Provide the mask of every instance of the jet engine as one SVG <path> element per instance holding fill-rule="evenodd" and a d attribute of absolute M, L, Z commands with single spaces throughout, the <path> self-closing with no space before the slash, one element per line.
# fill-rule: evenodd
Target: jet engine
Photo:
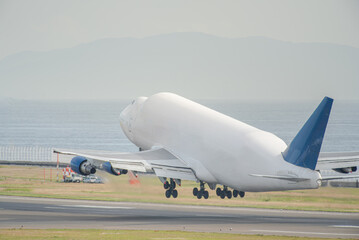
<path fill-rule="evenodd" d="M 347 167 L 345 168 L 340 168 L 332 169 L 335 171 L 341 173 L 347 173 L 345 174 L 350 173 L 357 171 L 357 167 Z"/>
<path fill-rule="evenodd" d="M 103 170 L 104 170 L 109 173 L 116 176 L 123 174 L 125 174 L 129 171 L 125 169 L 114 169 L 111 164 L 110 162 L 106 162 L 102 164 Z"/>
<path fill-rule="evenodd" d="M 86 175 L 95 174 L 96 172 L 96 168 L 85 158 L 81 156 L 77 156 L 71 159 L 71 169 L 75 172 L 82 175 Z"/>

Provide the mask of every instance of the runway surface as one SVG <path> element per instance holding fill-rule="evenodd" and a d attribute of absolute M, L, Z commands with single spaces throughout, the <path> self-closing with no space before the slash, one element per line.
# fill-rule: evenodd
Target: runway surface
<path fill-rule="evenodd" d="M 359 238 L 359 213 L 338 213 L 297 211 L 218 207 L 137 203 L 53 199 L 6 196 L 0 196 L 0 228 L 37 228 L 41 229 L 48 228 L 71 228 L 122 229 L 151 230 L 174 230 L 208 232 L 217 232 L 251 234 L 282 235 L 314 237 Z"/>

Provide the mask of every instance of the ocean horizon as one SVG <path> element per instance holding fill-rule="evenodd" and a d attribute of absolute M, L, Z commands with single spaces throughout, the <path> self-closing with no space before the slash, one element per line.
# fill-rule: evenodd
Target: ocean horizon
<path fill-rule="evenodd" d="M 31 146 L 76 149 L 87 149 L 130 152 L 137 151 L 137 147 L 130 142 L 122 132 L 119 121 L 119 114 L 132 100 L 103 100 L 99 101 L 93 100 L 54 100 L 50 101 L 38 100 L 17 100 L 7 99 L 0 101 L 0 146 Z M 248 124 L 265 131 L 272 132 L 289 144 L 296 134 L 321 101 L 257 101 L 213 100 L 194 100 L 208 107 Z M 324 152 L 359 151 L 359 101 L 334 101 L 334 102 L 322 148 Z"/>

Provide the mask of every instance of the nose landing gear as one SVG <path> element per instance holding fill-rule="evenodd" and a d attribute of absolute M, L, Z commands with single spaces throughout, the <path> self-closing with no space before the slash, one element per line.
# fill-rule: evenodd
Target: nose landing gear
<path fill-rule="evenodd" d="M 199 199 L 201 199 L 203 197 L 204 199 L 208 199 L 209 198 L 209 194 L 207 190 L 205 190 L 204 185 L 204 184 L 201 180 L 200 182 L 200 189 L 196 188 L 193 189 L 193 195 L 197 197 Z"/>

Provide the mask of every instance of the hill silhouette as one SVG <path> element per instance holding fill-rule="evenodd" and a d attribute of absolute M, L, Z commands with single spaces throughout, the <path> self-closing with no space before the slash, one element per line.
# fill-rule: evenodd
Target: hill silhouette
<path fill-rule="evenodd" d="M 141 95 L 149 95 L 161 91 L 171 91 L 192 98 L 262 99 L 320 99 L 325 95 L 345 99 L 359 99 L 359 48 L 323 43 L 292 43 L 260 37 L 229 39 L 198 33 L 174 33 L 138 39 L 131 38 L 103 39 L 69 48 L 43 52 L 23 52 L 6 57 L 0 61 L 0 78 L 1 82 L 0 97 L 9 97 L 27 99 L 120 99 L 131 98 Z"/>

